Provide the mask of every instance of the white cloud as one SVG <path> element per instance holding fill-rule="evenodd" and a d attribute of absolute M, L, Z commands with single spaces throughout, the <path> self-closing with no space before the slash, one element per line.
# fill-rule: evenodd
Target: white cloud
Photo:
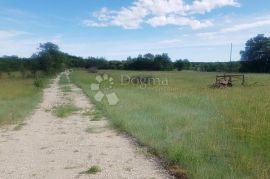
<path fill-rule="evenodd" d="M 193 14 L 202 13 L 202 14 L 204 13 L 212 11 L 213 9 L 220 8 L 225 6 L 229 6 L 240 7 L 240 4 L 235 0 L 195 0 L 192 5 L 188 5 L 187 8 L 190 13 L 195 13 Z"/>
<path fill-rule="evenodd" d="M 198 29 L 211 26 L 212 24 L 212 22 L 208 20 L 206 21 L 201 21 L 190 18 L 178 16 L 160 16 L 156 17 L 153 17 L 146 22 L 154 27 L 168 25 L 186 26 L 190 26 L 193 29 Z"/>
<path fill-rule="evenodd" d="M 268 18 L 266 19 L 254 19 L 254 21 L 250 22 L 245 22 L 235 25 L 230 26 L 232 27 L 226 27 L 218 31 L 212 32 L 198 33 L 197 35 L 200 37 L 210 38 L 214 38 L 215 36 L 223 34 L 237 32 L 252 29 L 265 26 L 270 26 L 270 19 Z"/>
<path fill-rule="evenodd" d="M 10 30 L 0 30 L 0 38 L 1 40 L 15 37 L 23 35 L 31 34 L 30 33 L 22 31 Z"/>
<path fill-rule="evenodd" d="M 146 9 L 151 13 L 154 15 L 165 15 L 170 13 L 174 13 L 182 15 L 185 15 L 185 5 L 183 1 L 181 0 L 139 0 L 137 4 L 138 6 Z"/>
<path fill-rule="evenodd" d="M 83 22 L 82 22 L 85 26 L 100 27 L 106 27 L 110 25 L 108 23 L 104 23 L 100 22 L 99 23 L 92 20 L 83 20 Z"/>
<path fill-rule="evenodd" d="M 260 27 L 268 25 L 270 25 L 270 19 L 265 19 L 267 20 L 260 20 L 255 22 L 247 23 L 236 25 L 232 27 L 226 28 L 221 30 L 222 33 L 231 32 L 235 32 L 244 30 L 254 28 Z"/>
<path fill-rule="evenodd" d="M 161 26 L 169 25 L 182 26 L 189 26 L 193 29 L 198 29 L 208 27 L 212 25 L 212 22 L 209 20 L 199 20 L 194 17 L 194 15 L 209 12 L 216 8 L 220 8 L 226 6 L 231 6 L 238 7 L 239 3 L 235 0 L 198 0 L 194 1 L 191 5 L 186 4 L 183 0 L 135 0 L 132 5 L 127 7 L 123 7 L 117 11 L 112 11 L 107 8 L 103 8 L 95 13 L 94 11 L 92 18 L 83 20 L 83 24 L 87 26 L 101 27 L 114 26 L 118 26 L 122 27 L 126 29 L 135 29 L 140 28 L 142 24 L 146 23 L 154 27 Z"/>
<path fill-rule="evenodd" d="M 106 8 L 102 8 L 101 10 L 93 13 L 93 16 L 97 18 L 99 18 L 97 19 L 101 21 L 108 20 L 110 17 L 110 13 L 108 9 Z"/>
<path fill-rule="evenodd" d="M 122 8 L 112 20 L 112 22 L 111 20 L 112 25 L 121 26 L 127 29 L 134 29 L 139 28 L 141 23 L 143 22 L 143 18 L 149 14 L 148 10 L 136 5 L 135 6 L 128 8 Z"/>

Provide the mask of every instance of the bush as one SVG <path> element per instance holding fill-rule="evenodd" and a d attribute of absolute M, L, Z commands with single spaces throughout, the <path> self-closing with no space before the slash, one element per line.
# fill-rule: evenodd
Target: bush
<path fill-rule="evenodd" d="M 99 166 L 95 165 L 91 167 L 87 170 L 83 172 L 80 173 L 82 174 L 95 174 L 101 172 L 101 168 Z"/>
<path fill-rule="evenodd" d="M 177 60 L 174 64 L 174 68 L 175 68 L 179 71 L 183 70 L 184 66 L 184 62 L 181 60 Z"/>
<path fill-rule="evenodd" d="M 42 88 L 44 85 L 44 83 L 42 79 L 38 77 L 36 78 L 35 78 L 34 82 L 34 86 L 38 88 Z"/>

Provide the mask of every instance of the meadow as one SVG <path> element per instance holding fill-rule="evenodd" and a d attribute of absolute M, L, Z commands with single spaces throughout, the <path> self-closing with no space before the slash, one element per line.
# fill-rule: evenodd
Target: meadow
<path fill-rule="evenodd" d="M 92 74 L 82 70 L 75 70 L 71 75 L 71 80 L 82 89 L 96 106 L 108 119 L 115 128 L 136 138 L 140 144 L 147 146 L 151 152 L 159 156 L 168 162 L 169 167 L 180 166 L 177 172 L 190 178 L 270 178 L 270 172 L 270 79 L 270 75 L 258 74 L 246 74 L 246 85 L 242 86 L 238 82 L 234 87 L 225 89 L 213 89 L 208 86 L 214 82 L 216 73 L 209 73 L 186 71 L 178 72 L 174 71 L 170 72 L 153 72 L 119 71 L 108 70 L 98 72 L 109 74 L 114 80 L 113 88 L 104 92 L 106 93 L 115 92 L 120 100 L 118 104 L 113 106 L 109 105 L 105 98 L 100 102 L 95 101 L 94 97 L 97 91 L 92 91 L 90 87 L 91 83 L 97 83 L 95 79 L 97 74 Z M 122 75 L 129 76 L 150 76 L 164 80 L 164 84 L 158 84 L 143 86 L 134 83 L 132 84 L 122 83 L 121 78 Z"/>
<path fill-rule="evenodd" d="M 48 82 L 49 77 L 42 77 L 35 81 L 35 79 L 30 77 L 24 79 L 18 72 L 14 72 L 10 75 L 1 75 L 0 82 L 0 120 L 0 125 L 13 124 L 22 122 L 29 113 L 33 111 L 33 110 L 41 100 L 43 87 L 45 87 Z M 36 82 L 39 87 L 34 86 Z"/>

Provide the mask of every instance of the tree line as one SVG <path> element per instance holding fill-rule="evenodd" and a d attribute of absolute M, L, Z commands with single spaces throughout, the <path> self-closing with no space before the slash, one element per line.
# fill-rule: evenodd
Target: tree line
<path fill-rule="evenodd" d="M 240 52 L 241 56 L 241 69 L 239 69 L 243 72 L 248 72 L 265 73 L 269 73 L 270 71 L 270 37 L 266 37 L 262 34 L 260 34 L 255 37 L 250 39 L 246 42 L 245 48 L 246 49 Z"/>
<path fill-rule="evenodd" d="M 40 45 L 37 52 L 33 54 L 30 58 L 20 58 L 16 56 L 6 56 L 0 57 L 0 74 L 5 73 L 9 74 L 13 71 L 20 71 L 24 77 L 29 71 L 31 75 L 36 75 L 37 72 L 42 71 L 49 74 L 56 73 L 66 68 L 90 68 L 94 67 L 98 69 L 108 69 L 131 70 L 144 70 L 159 71 L 182 70 L 192 70 L 210 72 L 247 72 L 270 73 L 270 38 L 263 35 L 259 35 L 247 41 L 245 50 L 241 51 L 241 61 L 233 62 L 191 62 L 186 59 L 180 59 L 173 62 L 167 53 L 157 54 L 156 55 L 149 53 L 135 57 L 129 57 L 125 60 L 121 61 L 115 60 L 109 61 L 101 57 L 92 57 L 84 58 L 70 55 L 61 51 L 57 45 L 50 42 L 46 43 Z"/>

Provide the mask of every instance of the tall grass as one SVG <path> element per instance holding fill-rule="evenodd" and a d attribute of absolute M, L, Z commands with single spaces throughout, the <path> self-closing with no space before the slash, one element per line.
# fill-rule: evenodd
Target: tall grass
<path fill-rule="evenodd" d="M 78 111 L 79 109 L 79 108 L 72 104 L 64 104 L 56 106 L 55 106 L 52 111 L 54 115 L 60 118 L 65 118 Z"/>
<path fill-rule="evenodd" d="M 70 92 L 71 91 L 70 82 L 70 81 L 66 73 L 62 73 L 60 76 L 59 83 L 60 87 L 63 92 Z"/>
<path fill-rule="evenodd" d="M 3 75 L 0 79 L 0 125 L 7 124 L 12 124 L 21 121 L 33 110 L 40 100 L 42 95 L 42 88 L 38 88 L 34 86 L 34 78 L 22 78 L 18 73 L 14 73 L 12 78 Z M 45 84 L 49 83 L 48 82 L 48 77 L 41 77 Z"/>
<path fill-rule="evenodd" d="M 95 102 L 93 97 L 96 92 L 90 90 L 90 84 L 95 82 L 95 74 L 89 74 L 84 71 L 74 71 L 71 76 L 72 81 L 82 88 L 87 95 L 96 103 L 97 107 L 107 115 L 113 125 L 119 129 L 127 132 L 138 139 L 142 144 L 146 145 L 150 148 L 158 155 L 166 158 L 172 165 L 176 164 L 185 169 L 187 175 L 192 178 L 270 178 L 270 82 L 270 75 L 265 75 L 247 74 L 247 86 L 237 85 L 229 89 L 212 89 L 207 86 L 214 82 L 216 73 L 182 72 L 141 72 L 119 71 L 103 71 L 113 77 L 115 84 L 113 90 L 119 97 L 120 103 L 114 106 L 109 106 L 105 99 L 101 103 Z M 137 75 L 149 75 L 163 79 L 167 78 L 169 83 L 168 86 L 161 86 L 157 85 L 148 87 L 143 89 L 136 85 L 121 85 L 121 74 L 130 76 Z"/>

